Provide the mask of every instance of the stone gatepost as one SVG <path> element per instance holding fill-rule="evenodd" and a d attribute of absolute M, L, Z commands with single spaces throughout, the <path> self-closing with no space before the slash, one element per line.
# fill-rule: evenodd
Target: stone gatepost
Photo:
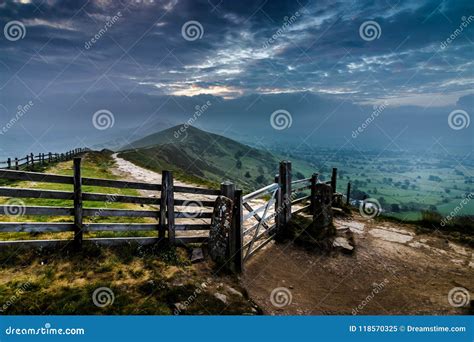
<path fill-rule="evenodd" d="M 229 235 L 231 231 L 232 217 L 232 211 L 233 201 L 224 196 L 218 196 L 215 203 L 211 223 L 208 248 L 209 248 L 209 253 L 213 261 L 215 261 L 220 266 L 225 264 L 228 260 L 228 247 Z"/>
<path fill-rule="evenodd" d="M 333 191 L 331 186 L 327 184 L 322 183 L 318 183 L 314 185 L 314 195 L 312 212 L 313 218 L 313 222 L 311 228 L 311 232 L 314 236 L 319 238 L 323 237 L 327 237 L 335 235 L 335 229 L 333 225 L 332 203 Z"/>

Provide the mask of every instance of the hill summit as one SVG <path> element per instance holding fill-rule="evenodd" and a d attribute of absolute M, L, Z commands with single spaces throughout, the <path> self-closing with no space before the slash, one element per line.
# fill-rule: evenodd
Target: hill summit
<path fill-rule="evenodd" d="M 176 173 L 179 178 L 199 183 L 216 185 L 224 180 L 230 180 L 246 190 L 254 189 L 271 183 L 278 168 L 279 158 L 268 152 L 251 147 L 217 134 L 212 133 L 190 126 L 179 125 L 144 137 L 122 148 L 119 156 L 139 165 L 157 171 L 170 170 Z"/>

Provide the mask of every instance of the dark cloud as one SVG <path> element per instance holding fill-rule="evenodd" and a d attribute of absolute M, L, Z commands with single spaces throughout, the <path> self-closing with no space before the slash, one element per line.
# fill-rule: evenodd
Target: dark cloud
<path fill-rule="evenodd" d="M 25 39 L 10 42 L 3 35 L 0 40 L 0 123 L 9 121 L 17 107 L 31 100 L 36 104 L 29 117 L 8 132 L 14 141 L 18 141 L 18 134 L 26 134 L 27 145 L 36 143 L 24 130 L 36 127 L 40 142 L 47 144 L 39 132 L 56 127 L 66 130 L 71 121 L 76 123 L 75 136 L 93 140 L 106 138 L 103 132 L 91 131 L 90 118 L 97 109 L 106 108 L 115 113 L 117 134 L 131 127 L 149 126 L 147 120 L 150 116 L 155 123 L 174 123 L 187 118 L 195 103 L 194 95 L 210 94 L 218 103 L 208 115 L 216 119 L 200 123 L 209 129 L 242 123 L 235 116 L 254 118 L 260 111 L 263 122 L 272 108 L 291 107 L 296 116 L 294 125 L 301 128 L 300 136 L 305 125 L 314 124 L 314 117 L 325 117 L 335 111 L 339 121 L 343 116 L 350 127 L 361 119 L 354 113 L 366 113 L 368 108 L 385 100 L 395 109 L 389 111 L 394 118 L 417 112 L 436 116 L 469 101 L 459 98 L 472 92 L 474 80 L 472 71 L 474 19 L 458 35 L 455 31 L 474 14 L 474 3 L 470 1 L 302 1 L 138 0 L 52 1 L 8 1 L 0 5 L 0 22 L 2 30 L 12 20 L 22 22 L 26 29 Z M 198 21 L 203 29 L 203 38 L 188 42 L 181 34 L 182 25 L 191 20 Z M 379 39 L 366 41 L 359 35 L 359 27 L 368 20 L 376 21 L 381 30 Z M 106 22 L 115 16 L 120 17 L 105 30 Z M 440 47 L 454 33 L 456 39 Z"/>

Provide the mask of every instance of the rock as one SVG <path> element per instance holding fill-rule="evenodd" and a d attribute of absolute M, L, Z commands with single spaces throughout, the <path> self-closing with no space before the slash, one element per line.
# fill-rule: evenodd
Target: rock
<path fill-rule="evenodd" d="M 228 237 L 231 229 L 232 209 L 233 201 L 223 196 L 217 196 L 211 221 L 211 224 L 209 236 L 209 254 L 214 261 L 219 265 L 223 265 L 226 263 L 228 250 Z"/>
<path fill-rule="evenodd" d="M 215 293 L 214 295 L 217 299 L 221 300 L 224 304 L 227 304 L 228 303 L 227 296 L 226 296 L 223 294 L 219 293 Z"/>
<path fill-rule="evenodd" d="M 231 293 L 240 297 L 243 297 L 243 294 L 235 289 L 229 286 L 227 286 L 227 291 Z"/>
<path fill-rule="evenodd" d="M 202 248 L 194 248 L 192 251 L 191 261 L 192 263 L 196 263 L 204 260 L 204 256 Z"/>
<path fill-rule="evenodd" d="M 343 237 L 336 237 L 333 242 L 333 246 L 336 248 L 340 248 L 347 251 L 351 253 L 352 252 L 354 248 L 349 242 L 347 238 Z"/>

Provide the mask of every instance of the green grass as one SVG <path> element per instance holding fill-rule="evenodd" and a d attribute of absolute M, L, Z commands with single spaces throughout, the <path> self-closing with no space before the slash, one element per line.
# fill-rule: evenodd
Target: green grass
<path fill-rule="evenodd" d="M 115 314 L 140 315 L 202 314 L 252 314 L 252 305 L 246 296 L 242 297 L 225 292 L 229 301 L 228 306 L 215 297 L 213 293 L 225 291 L 220 284 L 225 284 L 240 290 L 245 296 L 245 291 L 240 288 L 235 278 L 218 278 L 214 276 L 211 269 L 202 264 L 198 267 L 189 262 L 189 250 L 165 245 L 142 247 L 131 244 L 114 248 L 97 247 L 92 245 L 86 245 L 80 252 L 65 248 L 61 252 L 45 249 L 36 249 L 24 250 L 20 253 L 14 249 L 0 251 L 0 314 L 72 315 L 85 314 L 90 315 Z M 107 287 L 113 292 L 114 302 L 102 307 L 96 306 L 93 301 L 93 292 L 100 287 Z M 189 302 L 184 310 L 176 312 L 176 303 L 185 303 Z"/>

